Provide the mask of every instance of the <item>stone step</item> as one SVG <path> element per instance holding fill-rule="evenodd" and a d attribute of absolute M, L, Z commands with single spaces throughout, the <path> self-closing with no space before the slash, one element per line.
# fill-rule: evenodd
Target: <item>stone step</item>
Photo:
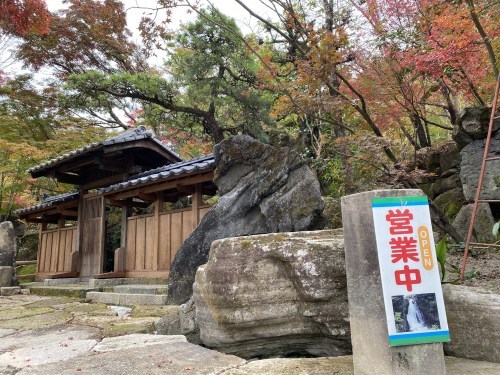
<path fill-rule="evenodd" d="M 27 287 L 31 294 L 41 295 L 46 296 L 61 296 L 70 297 L 85 298 L 88 291 L 95 291 L 95 288 L 89 287 L 88 284 L 65 284 L 57 286 L 35 285 L 31 285 Z"/>
<path fill-rule="evenodd" d="M 86 298 L 91 301 L 96 303 L 100 303 L 112 305 L 122 306 L 145 305 L 162 305 L 166 304 L 167 298 L 167 294 L 143 294 L 100 292 L 90 291 L 92 292 L 88 292 Z"/>
<path fill-rule="evenodd" d="M 142 278 L 122 278 L 100 279 L 90 279 L 89 282 L 90 286 L 97 288 L 102 288 L 111 287 L 119 285 L 128 285 L 132 284 L 137 285 L 137 284 L 144 285 L 167 285 L 168 279 L 166 278 Z"/>
<path fill-rule="evenodd" d="M 161 285 L 140 285 L 136 284 L 134 285 L 118 285 L 111 288 L 104 288 L 104 292 L 111 292 L 125 294 L 141 294 L 158 295 L 162 295 L 167 294 L 168 289 L 165 284 Z"/>

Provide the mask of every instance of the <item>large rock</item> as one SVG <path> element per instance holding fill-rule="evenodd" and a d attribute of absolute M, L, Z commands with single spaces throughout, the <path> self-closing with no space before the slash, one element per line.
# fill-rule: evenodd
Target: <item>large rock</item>
<path fill-rule="evenodd" d="M 2 269 L 0 275 L 0 287 L 8 287 L 18 284 L 15 270 L 16 248 L 16 238 L 13 224 L 9 220 L 4 222 L 0 223 L 0 266 Z M 8 280 L 9 274 L 10 276 L 10 280 Z"/>
<path fill-rule="evenodd" d="M 452 136 L 456 143 L 461 147 L 463 147 L 475 140 L 478 140 L 486 138 L 491 112 L 491 108 L 470 107 L 463 109 L 453 130 Z M 500 119 L 495 119 L 494 124 L 493 131 L 500 129 Z"/>
<path fill-rule="evenodd" d="M 458 167 L 460 163 L 460 153 L 458 147 L 456 143 L 451 141 L 439 146 L 440 151 L 439 158 L 439 162 L 441 171 L 444 172 L 450 169 Z"/>
<path fill-rule="evenodd" d="M 286 148 L 277 148 L 263 144 L 247 136 L 237 136 L 222 142 L 213 149 L 217 166 L 214 181 L 218 188 L 220 199 L 205 215 L 199 225 L 181 247 L 177 253 L 171 266 L 168 286 L 169 304 L 180 304 L 186 302 L 191 295 L 196 269 L 207 261 L 211 243 L 217 239 L 254 234 L 280 232 L 289 232 L 314 229 L 321 229 L 323 219 L 321 214 L 324 204 L 321 198 L 319 184 L 316 178 L 298 154 Z"/>
<path fill-rule="evenodd" d="M 472 202 L 475 198 L 485 146 L 485 140 L 477 140 L 464 147 L 461 151 L 462 162 L 461 160 L 460 176 L 462 181 L 464 194 L 468 202 Z M 483 187 L 481 193 L 481 199 L 490 200 L 496 200 L 500 199 L 500 160 L 493 160 L 487 162 L 483 183 Z M 489 150 L 488 157 L 494 157 L 500 155 L 500 132 L 497 132 L 491 139 Z"/>
<path fill-rule="evenodd" d="M 485 243 L 494 243 L 494 238 L 492 234 L 492 229 L 495 223 L 489 204 L 485 203 L 479 203 L 476 213 L 474 229 L 475 229 L 478 242 Z M 454 220 L 453 225 L 459 234 L 465 242 L 468 232 L 473 209 L 473 204 L 469 204 L 461 208 Z"/>
<path fill-rule="evenodd" d="M 198 345 L 201 344 L 198 324 L 196 321 L 196 308 L 192 297 L 188 302 L 180 306 L 170 306 L 176 308 L 175 313 L 171 313 L 163 317 L 156 325 L 158 335 L 182 335 L 186 338 L 188 342 Z"/>
<path fill-rule="evenodd" d="M 343 242 L 343 238 L 334 231 L 317 231 L 313 232 L 283 233 L 224 239 L 213 242 L 208 263 L 197 270 L 193 296 L 196 306 L 196 316 L 202 342 L 207 346 L 223 352 L 237 355 L 245 358 L 287 355 L 343 355 L 351 352 Z"/>
<path fill-rule="evenodd" d="M 10 287 L 12 285 L 12 281 L 14 268 L 11 266 L 0 266 L 0 288 L 6 287 Z"/>
<path fill-rule="evenodd" d="M 500 363 L 500 296 L 481 289 L 461 286 L 457 286 L 448 284 L 443 286 L 446 309 L 449 326 L 451 341 L 444 345 L 445 352 L 449 355 L 463 358 Z"/>
<path fill-rule="evenodd" d="M 0 223 L 0 266 L 14 266 L 15 259 L 16 253 L 16 241 L 14 229 L 13 225 L 9 220 L 4 222 Z"/>

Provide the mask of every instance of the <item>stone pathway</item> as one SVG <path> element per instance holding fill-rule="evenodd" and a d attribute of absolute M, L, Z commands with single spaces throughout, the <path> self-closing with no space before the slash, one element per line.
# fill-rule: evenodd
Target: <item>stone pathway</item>
<path fill-rule="evenodd" d="M 160 317 L 175 312 L 176 306 L 136 306 L 130 310 L 119 309 L 119 317 L 116 310 L 101 304 L 90 304 L 81 299 L 62 297 L 47 297 L 32 295 L 0 297 L 0 374 L 37 374 L 41 375 L 62 374 L 172 374 L 201 375 L 210 374 L 239 375 L 263 374 L 272 375 L 292 374 L 311 375 L 333 374 L 346 375 L 353 374 L 351 357 L 275 359 L 248 361 L 238 357 L 221 353 L 188 343 L 184 336 L 154 336 L 155 325 Z M 500 364 L 475 361 L 446 357 L 448 375 L 500 374 Z"/>

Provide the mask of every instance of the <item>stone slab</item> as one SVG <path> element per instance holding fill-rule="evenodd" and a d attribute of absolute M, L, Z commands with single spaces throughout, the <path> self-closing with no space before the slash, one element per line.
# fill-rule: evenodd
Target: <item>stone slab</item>
<path fill-rule="evenodd" d="M 352 360 L 352 356 L 340 356 L 338 357 L 306 358 L 277 358 L 253 361 L 234 369 L 227 370 L 223 375 L 254 375 L 258 374 L 275 375 L 291 375 L 298 374 L 330 375 L 334 374 L 343 375 L 354 375 Z"/>
<path fill-rule="evenodd" d="M 94 347 L 93 351 L 102 353 L 127 349 L 135 349 L 142 348 L 147 346 L 180 342 L 187 342 L 185 336 L 179 335 L 163 336 L 159 336 L 148 334 L 133 334 L 129 335 L 108 338 L 104 338 L 101 343 L 100 343 Z"/>
<path fill-rule="evenodd" d="M 48 296 L 63 296 L 70 297 L 85 298 L 87 292 L 92 290 L 94 290 L 87 285 L 71 284 L 65 285 L 50 286 L 38 285 L 29 287 L 30 293 L 39 295 Z"/>
<path fill-rule="evenodd" d="M 68 284 L 77 284 L 81 281 L 80 280 L 79 278 L 61 278 L 59 279 L 46 279 L 43 281 L 43 285 L 46 286 L 54 286 Z"/>
<path fill-rule="evenodd" d="M 109 304 L 122 306 L 145 305 L 165 305 L 167 300 L 167 295 L 136 294 L 115 293 L 99 292 L 87 292 L 87 299 L 93 302 Z"/>
<path fill-rule="evenodd" d="M 166 285 L 143 285 L 133 284 L 131 285 L 122 285 L 114 286 L 113 289 L 115 293 L 130 294 L 138 294 L 163 295 L 167 294 L 167 290 L 168 290 Z"/>
<path fill-rule="evenodd" d="M 8 329 L 0 328 L 0 338 L 2 338 L 9 335 L 16 333 L 17 331 L 13 329 Z"/>
<path fill-rule="evenodd" d="M 14 286 L 12 287 L 1 287 L 0 290 L 0 296 L 9 296 L 16 295 L 21 293 L 21 288 L 18 286 Z"/>
<path fill-rule="evenodd" d="M 100 337 L 99 330 L 92 327 L 84 327 L 65 325 L 56 328 L 22 332 L 4 337 L 0 341 L 0 367 L 10 366 L 18 368 L 23 368 L 27 366 L 35 366 L 54 362 L 63 361 L 74 357 L 88 353 L 97 343 L 97 341 Z"/>
<path fill-rule="evenodd" d="M 137 285 L 141 284 L 142 285 L 159 284 L 165 286 L 169 279 L 160 277 L 161 278 L 122 278 L 100 279 L 89 279 L 89 286 L 94 288 L 105 287 L 111 287 L 121 285 L 133 285 L 131 284 Z"/>
<path fill-rule="evenodd" d="M 104 374 L 108 375 L 181 374 L 198 375 L 217 374 L 222 373 L 229 369 L 243 365 L 246 361 L 238 357 L 224 354 L 185 342 L 174 342 L 161 345 L 153 345 L 146 347 L 121 350 L 74 358 L 66 361 L 22 369 L 18 374 L 36 374 L 43 375 L 52 374 L 65 375 L 69 374 L 90 375 Z"/>

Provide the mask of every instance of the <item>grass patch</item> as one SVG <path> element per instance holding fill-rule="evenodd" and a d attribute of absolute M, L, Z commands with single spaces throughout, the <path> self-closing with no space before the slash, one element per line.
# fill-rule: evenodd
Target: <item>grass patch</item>
<path fill-rule="evenodd" d="M 30 264 L 28 265 L 24 265 L 16 267 L 16 273 L 18 276 L 27 275 L 32 275 L 36 274 L 36 264 Z M 18 278 L 20 283 L 24 283 L 33 282 L 35 278 L 35 276 L 31 276 L 33 277 L 22 278 Z"/>

